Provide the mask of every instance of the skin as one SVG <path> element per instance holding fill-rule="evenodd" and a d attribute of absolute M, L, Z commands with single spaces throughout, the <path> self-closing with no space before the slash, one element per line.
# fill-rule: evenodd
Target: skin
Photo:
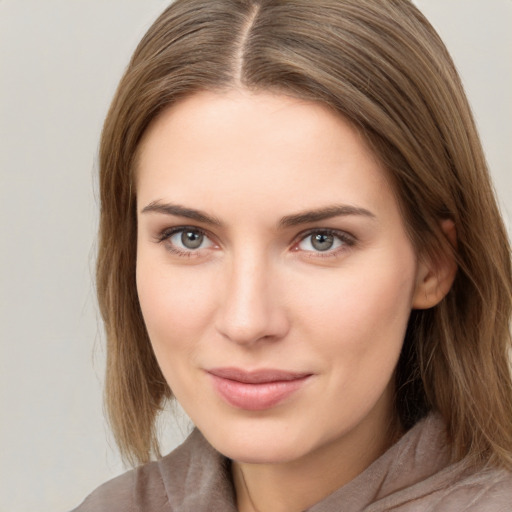
<path fill-rule="evenodd" d="M 147 131 L 140 148 L 136 181 L 138 220 L 137 285 L 142 311 L 157 360 L 171 389 L 197 427 L 217 450 L 233 460 L 232 469 L 239 510 L 292 511 L 305 509 L 355 477 L 384 452 L 399 434 L 393 412 L 393 376 L 411 309 L 435 306 L 448 290 L 453 274 L 451 265 L 433 267 L 418 258 L 405 231 L 399 208 L 383 169 L 352 125 L 323 106 L 280 95 L 233 90 L 224 93 L 200 92 L 161 113 Z M 266 367 L 310 374 L 301 388 L 278 404 L 263 410 L 245 410 L 227 403 L 216 390 L 207 370 L 218 367 L 237 367 L 249 371 Z M 322 219 L 289 218 L 303 212 L 329 209 L 343 205 L 345 213 Z M 198 248 L 187 248 L 182 244 L 181 227 L 193 228 Z M 321 251 L 313 243 L 312 236 L 332 235 L 333 248 Z M 203 212 L 208 218 L 190 214 L 190 210 Z M 177 212 L 175 204 L 189 210 Z"/>

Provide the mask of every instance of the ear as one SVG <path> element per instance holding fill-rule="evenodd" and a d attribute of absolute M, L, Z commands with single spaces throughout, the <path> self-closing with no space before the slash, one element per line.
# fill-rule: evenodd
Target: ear
<path fill-rule="evenodd" d="M 412 309 L 428 309 L 437 305 L 448 293 L 454 281 L 457 270 L 457 265 L 453 251 L 445 251 L 432 261 L 421 261 L 418 266 L 416 288 L 413 298 Z M 454 249 L 457 245 L 457 238 L 455 225 L 453 221 L 446 219 L 441 222 L 440 226 L 447 239 Z"/>

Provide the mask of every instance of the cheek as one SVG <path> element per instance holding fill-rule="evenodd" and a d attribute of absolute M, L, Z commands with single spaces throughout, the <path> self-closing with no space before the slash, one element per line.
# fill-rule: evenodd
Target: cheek
<path fill-rule="evenodd" d="M 415 259 L 413 253 L 405 253 L 409 256 L 398 258 L 381 256 L 369 259 L 366 264 L 342 269 L 338 275 L 327 276 L 309 288 L 307 293 L 296 291 L 295 295 L 301 298 L 299 317 L 305 319 L 303 325 L 308 339 L 318 339 L 317 350 L 324 352 L 326 356 L 330 355 L 332 364 L 341 364 L 348 368 L 359 368 L 358 373 L 369 375 L 372 369 L 386 368 L 392 371 L 401 348 L 410 312 L 415 280 Z"/>
<path fill-rule="evenodd" d="M 161 365 L 166 365 L 162 358 L 169 351 L 185 350 L 189 352 L 194 349 L 193 340 L 210 325 L 215 297 L 212 291 L 217 289 L 213 283 L 211 273 L 206 274 L 195 268 L 179 268 L 151 263 L 141 253 L 137 262 L 137 288 L 140 305 L 148 333 L 156 355 Z"/>
<path fill-rule="evenodd" d="M 214 291 L 219 289 L 211 273 L 201 272 L 198 267 L 182 268 L 165 264 L 155 264 L 155 258 L 145 258 L 140 254 L 137 263 L 137 287 L 140 305 L 154 354 L 167 383 L 180 403 L 187 405 L 187 413 L 192 417 L 196 417 L 203 410 L 209 410 L 208 398 L 200 389 L 201 378 L 194 369 L 201 355 L 201 341 L 209 337 L 215 305 L 215 296 Z"/>
<path fill-rule="evenodd" d="M 193 404 L 200 409 L 209 407 L 202 394 L 197 392 L 198 381 L 195 374 L 190 372 L 190 367 L 200 354 L 200 340 L 205 337 L 205 333 L 211 324 L 212 299 L 211 292 L 216 287 L 204 282 L 205 276 L 198 276 L 197 269 L 181 269 L 167 265 L 148 264 L 142 256 L 137 261 L 137 287 L 141 309 L 155 357 L 165 378 L 175 397 L 183 404 Z"/>

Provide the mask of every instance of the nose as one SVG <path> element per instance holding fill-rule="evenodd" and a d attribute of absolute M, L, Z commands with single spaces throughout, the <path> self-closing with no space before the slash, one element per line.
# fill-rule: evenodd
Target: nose
<path fill-rule="evenodd" d="M 284 337 L 289 329 L 289 320 L 284 306 L 281 302 L 280 280 L 275 278 L 276 272 L 264 257 L 259 258 L 253 254 L 247 254 L 236 259 L 226 271 L 227 276 L 224 282 L 224 290 L 219 290 L 220 304 L 216 321 L 216 328 L 221 335 L 238 344 L 248 346 L 264 340 L 277 340 Z"/>

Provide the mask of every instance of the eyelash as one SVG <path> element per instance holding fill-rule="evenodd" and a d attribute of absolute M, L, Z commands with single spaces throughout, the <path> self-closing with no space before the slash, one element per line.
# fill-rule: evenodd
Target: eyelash
<path fill-rule="evenodd" d="M 293 245 L 295 251 L 301 251 L 298 247 L 299 244 L 314 235 L 332 236 L 341 242 L 341 246 L 337 248 L 324 251 L 303 251 L 305 256 L 311 258 L 331 258 L 339 256 L 342 253 L 355 246 L 357 241 L 355 237 L 347 232 L 333 229 L 328 229 L 316 228 L 301 233 L 297 236 Z"/>
<path fill-rule="evenodd" d="M 191 258 L 200 256 L 200 249 L 196 250 L 188 249 L 190 250 L 183 250 L 177 247 L 170 242 L 171 237 L 179 233 L 182 233 L 188 231 L 196 233 L 205 237 L 206 238 L 212 240 L 208 233 L 201 229 L 193 226 L 178 226 L 172 228 L 163 230 L 157 237 L 157 243 L 164 243 L 168 251 L 178 256 Z"/>
<path fill-rule="evenodd" d="M 302 251 L 306 257 L 313 258 L 329 258 L 336 257 L 341 253 L 355 246 L 357 242 L 356 238 L 352 235 L 346 232 L 333 229 L 325 229 L 317 228 L 315 229 L 310 229 L 297 235 L 292 244 L 293 250 L 299 253 L 298 245 L 314 235 L 332 236 L 341 242 L 341 246 L 333 250 L 329 249 L 325 251 Z M 197 257 L 201 255 L 201 249 L 193 250 L 194 249 L 183 250 L 170 243 L 171 236 L 188 231 L 201 235 L 210 240 L 213 238 L 205 231 L 197 227 L 191 226 L 178 226 L 172 228 L 163 230 L 156 239 L 157 243 L 164 243 L 168 251 L 181 257 Z"/>

